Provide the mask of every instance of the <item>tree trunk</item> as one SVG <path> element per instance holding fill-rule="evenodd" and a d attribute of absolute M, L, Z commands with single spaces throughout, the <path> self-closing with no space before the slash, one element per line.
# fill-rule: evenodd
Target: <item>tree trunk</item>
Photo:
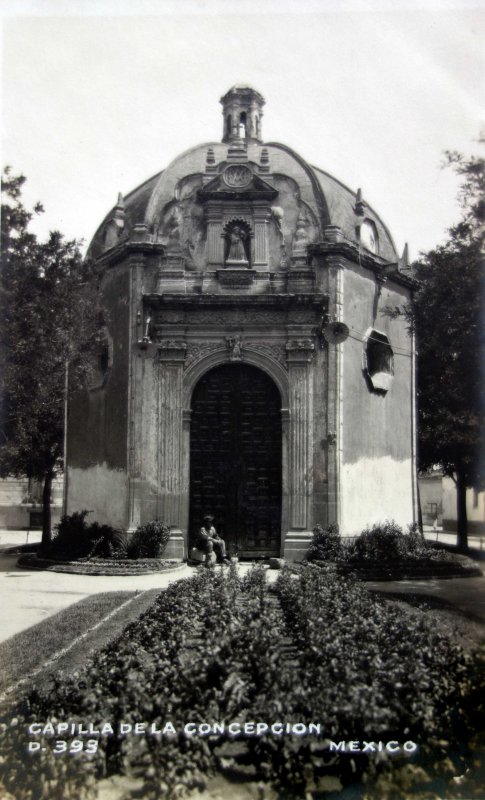
<path fill-rule="evenodd" d="M 466 483 L 462 475 L 458 471 L 456 480 L 457 502 L 457 545 L 459 550 L 466 551 L 468 550 L 468 540 L 467 517 L 466 498 L 467 488 Z"/>
<path fill-rule="evenodd" d="M 52 540 L 52 531 L 51 504 L 52 484 L 54 476 L 54 472 L 50 471 L 45 475 L 44 481 L 43 494 L 43 518 L 42 539 L 41 548 L 43 552 L 48 548 Z"/>

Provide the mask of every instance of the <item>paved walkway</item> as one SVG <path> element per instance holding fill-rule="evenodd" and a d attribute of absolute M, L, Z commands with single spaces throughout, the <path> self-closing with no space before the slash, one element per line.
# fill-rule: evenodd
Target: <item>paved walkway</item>
<path fill-rule="evenodd" d="M 100 576 L 80 575 L 23 569 L 17 567 L 18 555 L 0 554 L 0 642 L 90 595 L 107 592 L 120 591 L 143 591 L 147 589 L 165 588 L 174 581 L 189 576 L 193 573 L 193 569 L 186 566 L 179 570 L 172 572 L 135 576 Z"/>
<path fill-rule="evenodd" d="M 12 530 L 0 529 L 0 548 L 36 543 L 41 541 L 42 534 L 40 530 L 34 530 L 30 531 L 24 530 Z"/>
<path fill-rule="evenodd" d="M 140 592 L 150 589 L 164 589 L 173 582 L 193 575 L 197 568 L 184 565 L 179 569 L 169 572 L 135 576 L 107 576 L 79 575 L 17 568 L 18 555 L 10 555 L 0 552 L 0 642 L 34 625 L 74 603 L 94 594 L 119 591 Z M 242 575 L 250 569 L 251 564 L 238 564 L 239 571 Z M 277 570 L 269 570 L 270 581 L 277 579 Z"/>
<path fill-rule="evenodd" d="M 452 546 L 456 546 L 457 542 L 457 537 L 456 533 L 443 532 L 440 528 L 436 532 L 431 529 L 424 527 L 424 535 L 425 539 L 431 542 L 437 542 Z M 485 552 L 485 537 L 477 534 L 468 534 L 468 546 L 472 551 Z"/>

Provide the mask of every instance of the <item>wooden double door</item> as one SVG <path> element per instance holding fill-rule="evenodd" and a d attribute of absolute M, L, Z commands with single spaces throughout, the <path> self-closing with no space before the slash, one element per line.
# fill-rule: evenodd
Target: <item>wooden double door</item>
<path fill-rule="evenodd" d="M 282 451 L 281 401 L 278 389 L 266 373 L 250 365 L 228 364 L 213 369 L 204 375 L 195 388 L 192 399 L 190 460 L 190 536 L 195 536 L 205 514 L 213 514 L 217 530 L 225 540 L 230 553 L 235 547 L 241 557 L 279 556 L 281 539 Z"/>

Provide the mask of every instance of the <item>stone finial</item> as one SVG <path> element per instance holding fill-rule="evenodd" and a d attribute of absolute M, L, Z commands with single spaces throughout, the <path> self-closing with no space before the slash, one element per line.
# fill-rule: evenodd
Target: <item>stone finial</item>
<path fill-rule="evenodd" d="M 338 242 L 343 240 L 343 234 L 342 230 L 339 226 L 335 225 L 327 225 L 324 230 L 324 237 L 326 241 L 333 242 Z"/>
<path fill-rule="evenodd" d="M 263 148 L 261 151 L 259 168 L 260 172 L 265 173 L 269 173 L 270 169 L 268 148 Z"/>
<path fill-rule="evenodd" d="M 121 193 L 119 193 L 112 215 L 106 225 L 104 231 L 104 245 L 105 249 L 109 249 L 117 244 L 123 233 L 125 225 L 125 209 L 123 197 Z"/>
<path fill-rule="evenodd" d="M 124 227 L 125 219 L 125 208 L 124 201 L 122 193 L 118 193 L 117 203 L 116 203 L 112 219 L 115 223 L 117 227 L 121 229 Z"/>
<path fill-rule="evenodd" d="M 366 204 L 363 198 L 362 192 L 361 188 L 358 188 L 356 196 L 356 200 L 354 208 L 355 213 L 360 216 L 363 216 Z"/>
<path fill-rule="evenodd" d="M 409 269 L 409 252 L 408 243 L 406 242 L 400 259 L 399 262 L 399 267 L 401 270 L 405 270 Z"/>
<path fill-rule="evenodd" d="M 144 223 L 136 223 L 133 227 L 133 231 L 131 237 L 132 241 L 139 242 L 147 241 L 149 237 L 149 233 L 148 226 Z"/>

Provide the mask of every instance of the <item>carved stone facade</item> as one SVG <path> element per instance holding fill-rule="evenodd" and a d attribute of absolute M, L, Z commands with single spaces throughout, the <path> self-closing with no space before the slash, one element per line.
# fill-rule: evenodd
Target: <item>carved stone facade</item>
<path fill-rule="evenodd" d="M 343 534 L 353 535 L 366 524 L 390 517 L 410 523 L 415 515 L 413 368 L 413 345 L 400 321 L 385 316 L 384 307 L 407 298 L 414 285 L 401 268 L 387 229 L 361 198 L 281 144 L 262 145 L 262 96 L 248 87 L 234 87 L 223 98 L 223 142 L 193 148 L 176 159 L 168 168 L 115 205 L 89 247 L 101 275 L 111 354 L 109 373 L 97 387 L 88 387 L 70 405 L 67 454 L 68 511 L 92 507 L 98 520 L 131 529 L 151 519 L 163 518 L 173 526 L 167 556 L 186 557 L 202 509 L 212 512 L 229 545 L 247 557 L 278 554 L 296 560 L 305 556 L 315 523 L 339 522 Z M 363 370 L 363 349 L 374 329 L 393 352 L 392 375 L 381 375 L 389 360 L 370 350 Z M 376 361 L 380 381 L 369 381 L 369 359 Z M 361 237 L 360 230 L 372 230 L 372 240 Z"/>

